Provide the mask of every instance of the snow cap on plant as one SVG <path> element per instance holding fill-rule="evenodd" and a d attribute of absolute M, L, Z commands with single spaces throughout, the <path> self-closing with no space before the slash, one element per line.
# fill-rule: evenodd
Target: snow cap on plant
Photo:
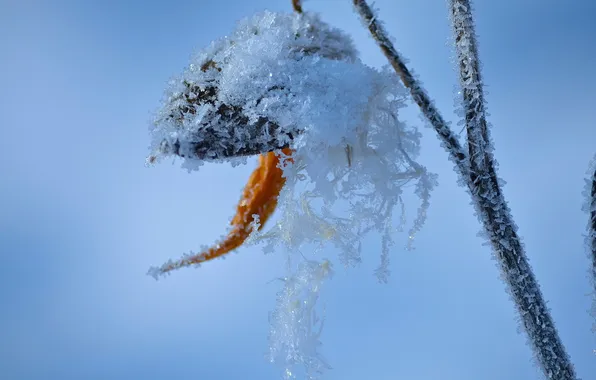
<path fill-rule="evenodd" d="M 152 154 L 148 161 L 153 162 L 163 156 L 176 155 L 193 162 L 186 166 L 194 168 L 204 160 L 226 159 L 269 151 L 287 146 L 290 142 L 303 128 L 286 112 L 278 112 L 284 108 L 289 108 L 307 100 L 300 82 L 305 79 L 297 76 L 299 66 L 305 73 L 320 60 L 354 62 L 358 55 L 349 36 L 321 21 L 317 15 L 308 13 L 300 15 L 265 12 L 239 22 L 235 31 L 228 37 L 221 38 L 193 56 L 190 64 L 180 77 L 172 79 L 166 92 L 165 100 L 152 128 Z"/>

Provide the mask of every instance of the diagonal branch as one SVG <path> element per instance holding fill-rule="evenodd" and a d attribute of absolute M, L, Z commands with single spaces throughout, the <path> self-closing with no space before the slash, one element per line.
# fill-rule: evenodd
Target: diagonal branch
<path fill-rule="evenodd" d="M 590 225 L 591 243 L 591 247 L 593 266 L 593 272 L 596 279 L 596 168 L 595 168 L 592 179 L 591 191 L 590 196 L 591 207 L 590 212 Z"/>
<path fill-rule="evenodd" d="M 458 173 L 465 179 L 468 175 L 468 170 L 467 156 L 458 139 L 431 100 L 422 86 L 411 73 L 405 64 L 403 59 L 394 47 L 382 25 L 375 17 L 371 9 L 365 0 L 353 0 L 354 5 L 363 22 L 381 49 L 381 50 L 404 84 L 410 91 L 412 97 L 438 134 L 451 159 L 455 162 Z"/>
<path fill-rule="evenodd" d="M 507 203 L 500 187 L 495 168 L 485 110 L 485 102 L 472 14 L 469 0 L 449 0 L 450 10 L 455 36 L 455 43 L 459 68 L 468 141 L 468 154 L 470 158 L 470 181 L 473 185 L 472 196 L 482 223 L 487 233 L 509 289 L 537 359 L 545 376 L 550 379 L 571 380 L 576 379 L 575 371 L 561 340 L 521 243 Z"/>

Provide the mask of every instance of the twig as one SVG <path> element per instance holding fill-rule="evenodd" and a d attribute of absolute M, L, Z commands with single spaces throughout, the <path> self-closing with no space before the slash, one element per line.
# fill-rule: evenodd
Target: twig
<path fill-rule="evenodd" d="M 459 142 L 425 92 L 407 68 L 385 31 L 376 19 L 365 0 L 353 0 L 354 6 L 384 54 L 411 93 L 416 103 L 437 132 L 451 158 L 455 161 L 459 174 L 465 181 L 496 253 L 527 332 L 543 369 L 548 378 L 565 379 L 575 379 L 573 367 L 559 338 L 535 278 L 523 250 L 508 208 L 499 186 L 490 151 L 488 130 L 485 117 L 483 96 L 478 69 L 475 38 L 471 43 L 469 37 L 474 35 L 471 22 L 471 14 L 464 25 L 454 24 L 457 35 L 461 30 L 466 31 L 458 39 L 458 54 L 464 46 L 473 53 L 473 62 L 463 62 L 461 84 L 467 92 L 464 102 L 468 129 L 470 159 L 460 146 Z M 462 12 L 459 6 L 461 2 L 451 1 L 453 12 Z M 470 92 L 469 84 L 476 85 L 475 92 Z M 477 80 L 470 83 L 470 79 Z M 465 9 L 469 12 L 469 6 Z"/>
<path fill-rule="evenodd" d="M 353 0 L 354 5 L 357 12 L 361 17 L 364 25 L 368 29 L 389 62 L 396 72 L 401 78 L 403 83 L 410 91 L 412 97 L 438 134 L 451 158 L 455 163 L 458 171 L 462 178 L 468 178 L 468 162 L 466 153 L 461 146 L 457 137 L 451 130 L 449 126 L 431 100 L 422 86 L 411 73 L 405 64 L 403 59 L 394 47 L 386 32 L 378 20 L 377 21 L 372 11 L 365 0 Z"/>
<path fill-rule="evenodd" d="M 596 319 L 596 156 L 595 154 L 591 167 L 592 172 L 591 175 L 591 179 L 587 179 L 587 190 L 588 190 L 586 206 L 589 217 L 588 230 L 588 235 L 586 239 L 587 246 L 591 261 L 590 273 L 593 287 L 593 293 L 592 316 Z M 596 332 L 596 320 L 593 325 L 593 332 Z"/>
<path fill-rule="evenodd" d="M 455 37 L 455 44 L 459 64 L 460 82 L 463 94 L 463 102 L 468 140 L 468 155 L 470 159 L 470 182 L 475 185 L 472 192 L 477 211 L 491 242 L 510 292 L 513 298 L 535 354 L 546 378 L 551 379 L 569 380 L 576 379 L 575 371 L 558 333 L 520 241 L 510 211 L 499 184 L 495 168 L 485 110 L 485 103 L 472 13 L 469 0 L 449 0 L 450 10 Z"/>

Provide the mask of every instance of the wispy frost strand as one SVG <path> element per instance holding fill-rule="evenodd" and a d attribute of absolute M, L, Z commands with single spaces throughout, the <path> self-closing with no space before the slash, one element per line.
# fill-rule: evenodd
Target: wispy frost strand
<path fill-rule="evenodd" d="M 332 101 L 332 97 L 344 95 L 345 85 L 357 90 L 359 82 L 344 83 L 337 80 L 341 75 L 352 78 L 356 75 L 367 83 L 375 73 L 357 61 L 357 52 L 351 39 L 346 33 L 325 23 L 315 14 L 284 14 L 264 12 L 239 21 L 233 33 L 212 43 L 195 54 L 182 74 L 170 81 L 160 108 L 150 129 L 152 137 L 150 163 L 155 163 L 168 156 L 184 158 L 183 164 L 190 170 L 195 170 L 206 161 L 220 161 L 245 162 L 244 156 L 263 153 L 287 147 L 310 127 L 295 115 L 312 110 L 315 99 L 309 98 L 309 91 L 323 87 L 331 90 L 321 94 L 319 100 L 326 104 Z M 365 105 L 367 93 L 354 91 L 349 98 Z M 354 104 L 335 101 L 336 108 L 346 114 Z M 359 120 L 351 119 L 350 127 Z"/>
<path fill-rule="evenodd" d="M 470 159 L 470 175 L 469 180 L 472 187 L 472 196 L 480 219 L 487 233 L 511 295 L 516 305 L 537 360 L 546 378 L 561 380 L 576 380 L 575 371 L 558 333 L 526 256 L 508 207 L 498 181 L 486 117 L 482 79 L 480 75 L 478 53 L 470 2 L 466 0 L 449 0 L 450 14 L 455 36 L 455 43 L 459 68 L 468 141 L 468 155 Z"/>

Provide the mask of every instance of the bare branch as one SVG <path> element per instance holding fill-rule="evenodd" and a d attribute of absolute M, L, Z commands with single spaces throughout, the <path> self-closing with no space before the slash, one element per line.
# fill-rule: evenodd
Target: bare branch
<path fill-rule="evenodd" d="M 472 14 L 469 0 L 450 0 L 449 2 L 460 74 L 460 83 L 462 87 L 466 126 L 468 138 L 468 155 L 470 159 L 470 182 L 473 186 L 472 195 L 478 213 L 490 240 L 512 297 L 516 305 L 523 325 L 528 335 L 530 343 L 545 376 L 550 379 L 572 380 L 576 378 L 574 368 L 561 340 L 520 241 L 517 231 L 497 178 L 485 110 L 485 103 Z"/>
<path fill-rule="evenodd" d="M 378 20 L 374 16 L 372 11 L 365 0 L 353 0 L 354 5 L 357 12 L 379 46 L 381 50 L 404 84 L 409 90 L 414 100 L 418 105 L 424 115 L 435 129 L 443 143 L 451 158 L 455 163 L 458 171 L 462 178 L 468 178 L 468 168 L 467 157 L 456 136 L 449 127 L 448 123 L 444 120 L 440 113 L 422 86 L 412 74 L 405 64 L 403 59 L 394 47 L 386 32 Z"/>

